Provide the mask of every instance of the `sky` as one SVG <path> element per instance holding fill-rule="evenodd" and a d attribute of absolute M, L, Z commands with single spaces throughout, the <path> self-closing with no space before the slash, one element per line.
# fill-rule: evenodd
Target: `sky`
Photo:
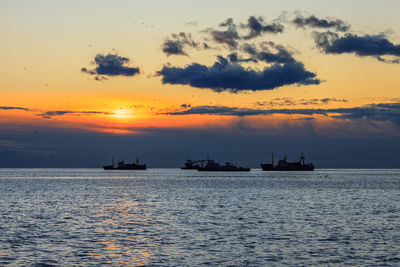
<path fill-rule="evenodd" d="M 116 0 L 112 1 L 43 1 L 1 0 L 0 5 L 0 167 L 97 167 L 110 163 L 111 159 L 133 161 L 138 155 L 150 167 L 180 167 L 186 159 L 202 159 L 209 157 L 222 162 L 229 161 L 251 167 L 270 161 L 272 152 L 278 157 L 287 155 L 289 160 L 297 160 L 302 153 L 319 168 L 400 168 L 400 32 L 399 1 L 346 0 L 218 1 L 159 0 L 139 1 Z"/>

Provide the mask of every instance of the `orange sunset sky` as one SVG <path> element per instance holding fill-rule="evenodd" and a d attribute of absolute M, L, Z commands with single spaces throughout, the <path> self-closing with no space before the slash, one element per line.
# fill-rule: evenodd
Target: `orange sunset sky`
<path fill-rule="evenodd" d="M 108 161 L 113 155 L 117 158 L 133 158 L 140 155 L 157 167 L 178 166 L 185 158 L 212 156 L 221 160 L 235 160 L 256 166 L 272 153 L 288 153 L 295 159 L 302 151 L 320 167 L 369 167 L 372 161 L 375 167 L 400 167 L 400 93 L 400 18 L 396 13 L 400 8 L 400 2 L 360 0 L 348 1 L 168 1 L 5 1 L 0 1 L 0 31 L 2 38 L 0 45 L 0 149 L 0 167 L 70 166 L 93 167 Z"/>

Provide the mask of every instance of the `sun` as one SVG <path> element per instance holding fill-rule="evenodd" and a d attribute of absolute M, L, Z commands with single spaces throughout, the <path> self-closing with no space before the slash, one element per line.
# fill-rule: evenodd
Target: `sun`
<path fill-rule="evenodd" d="M 112 117 L 120 119 L 128 119 L 134 117 L 133 111 L 129 109 L 125 108 L 120 108 L 118 109 L 113 111 L 111 115 Z"/>

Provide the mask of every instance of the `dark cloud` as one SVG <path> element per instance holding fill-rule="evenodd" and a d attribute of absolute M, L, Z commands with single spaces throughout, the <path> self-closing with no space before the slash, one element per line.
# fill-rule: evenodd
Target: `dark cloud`
<path fill-rule="evenodd" d="M 31 111 L 30 109 L 22 107 L 6 106 L 0 106 L 0 110 L 18 110 L 27 111 Z"/>
<path fill-rule="evenodd" d="M 395 64 L 400 64 L 400 59 L 390 59 L 379 56 L 375 58 L 377 59 L 377 60 L 384 63 Z"/>
<path fill-rule="evenodd" d="M 236 41 L 240 39 L 236 29 L 232 28 L 229 29 L 225 31 L 212 30 L 211 33 L 213 40 L 218 43 L 227 45 L 231 48 L 237 48 L 238 42 Z"/>
<path fill-rule="evenodd" d="M 170 55 L 183 55 L 187 56 L 186 52 L 183 51 L 184 49 L 183 45 L 184 46 L 181 42 L 177 41 L 170 40 L 166 40 L 163 44 L 162 46 L 162 50 L 165 54 Z"/>
<path fill-rule="evenodd" d="M 211 34 L 213 40 L 218 43 L 228 45 L 231 49 L 236 49 L 238 45 L 238 40 L 240 40 L 241 39 L 237 31 L 236 26 L 232 18 L 228 18 L 227 20 L 219 25 L 221 27 L 228 27 L 226 28 L 228 29 L 220 31 L 222 30 L 209 29 L 205 31 Z"/>
<path fill-rule="evenodd" d="M 301 62 L 293 62 L 285 64 L 274 64 L 265 68 L 260 71 L 246 68 L 236 63 L 231 62 L 222 56 L 218 56 L 218 61 L 209 67 L 198 63 L 193 63 L 183 68 L 166 66 L 156 73 L 161 76 L 163 84 L 181 84 L 199 88 L 208 88 L 216 92 L 222 92 L 226 91 L 235 93 L 246 90 L 271 90 L 282 86 L 295 84 L 302 85 L 319 84 L 320 80 L 317 79 L 315 74 L 306 70 Z"/>
<path fill-rule="evenodd" d="M 273 114 L 302 115 L 323 115 L 328 116 L 330 113 L 334 118 L 347 119 L 364 119 L 376 121 L 390 121 L 396 124 L 400 125 L 400 103 L 381 103 L 379 104 L 373 104 L 361 107 L 325 109 L 259 109 L 243 108 L 220 106 L 198 106 L 182 111 L 169 112 L 168 115 L 187 115 L 202 114 L 213 115 L 236 116 L 272 115 Z"/>
<path fill-rule="evenodd" d="M 241 49 L 246 53 L 252 56 L 256 60 L 263 61 L 269 63 L 282 63 L 284 64 L 288 63 L 292 63 L 296 61 L 293 57 L 291 52 L 281 45 L 278 45 L 272 42 L 265 42 L 260 45 L 262 49 L 258 49 L 255 45 L 248 44 L 244 44 Z M 272 52 L 271 49 L 275 50 L 275 52 Z"/>
<path fill-rule="evenodd" d="M 309 16 L 310 17 L 305 17 L 301 15 L 299 15 L 292 21 L 296 26 L 300 27 L 304 27 L 306 26 L 314 28 L 334 28 L 335 30 L 344 32 L 349 30 L 350 29 L 350 25 L 342 20 L 333 18 L 321 19 L 313 15 Z"/>
<path fill-rule="evenodd" d="M 82 68 L 81 71 L 88 74 L 92 75 L 96 75 L 96 80 L 101 80 L 106 79 L 106 76 L 133 76 L 141 72 L 138 67 L 128 67 L 129 58 L 120 56 L 116 54 L 108 54 L 106 55 L 98 54 L 95 56 L 94 63 L 97 67 L 93 69 Z"/>
<path fill-rule="evenodd" d="M 240 58 L 236 52 L 229 54 L 228 57 L 229 61 L 233 63 L 246 62 L 257 62 L 257 60 L 253 58 Z"/>
<path fill-rule="evenodd" d="M 400 45 L 394 44 L 383 35 L 366 35 L 360 36 L 353 34 L 347 34 L 341 37 L 336 33 L 331 32 L 314 32 L 313 36 L 317 46 L 325 53 L 332 54 L 353 53 L 360 57 L 369 56 L 373 56 L 381 61 L 387 62 L 389 61 L 382 56 L 391 56 L 400 57 Z M 395 59 L 389 63 L 399 63 L 399 60 Z"/>
<path fill-rule="evenodd" d="M 108 78 L 104 76 L 96 76 L 94 79 L 97 81 L 103 81 L 108 80 Z"/>
<path fill-rule="evenodd" d="M 59 110 L 57 111 L 47 111 L 37 115 L 38 116 L 45 118 L 51 118 L 57 116 L 61 116 L 69 114 L 76 115 L 78 115 L 89 114 L 87 115 L 96 114 L 110 115 L 113 114 L 108 112 L 94 111 L 73 111 Z"/>
<path fill-rule="evenodd" d="M 162 45 L 162 51 L 169 56 L 170 55 L 181 55 L 188 56 L 186 49 L 188 47 L 192 47 L 196 48 L 200 45 L 194 41 L 190 33 L 181 32 L 177 34 L 172 34 L 171 37 L 167 38 Z"/>
<path fill-rule="evenodd" d="M 183 104 L 181 105 L 180 106 L 180 107 L 185 108 L 189 108 L 192 106 L 189 104 Z"/>
<path fill-rule="evenodd" d="M 221 27 L 236 27 L 234 22 L 233 18 L 229 18 L 227 19 L 223 22 L 218 25 Z"/>
<path fill-rule="evenodd" d="M 284 30 L 284 25 L 280 24 L 281 23 L 274 22 L 269 24 L 265 23 L 262 17 L 257 18 L 253 16 L 249 16 L 247 24 L 243 26 L 247 28 L 250 30 L 250 31 L 248 35 L 243 38 L 247 39 L 251 39 L 260 36 L 264 33 L 274 33 L 274 34 L 278 33 L 282 33 Z"/>
<path fill-rule="evenodd" d="M 267 23 L 264 21 L 262 17 L 257 17 L 252 16 L 248 18 L 247 24 L 242 24 L 240 28 L 249 30 L 249 34 L 243 35 L 238 32 L 238 28 L 233 19 L 229 18 L 225 21 L 219 24 L 220 27 L 226 27 L 226 30 L 219 30 L 211 28 L 204 31 L 211 34 L 212 40 L 220 44 L 225 44 L 231 49 L 237 49 L 239 42 L 243 40 L 248 40 L 260 36 L 264 33 L 282 33 L 284 30 L 284 25 L 277 22 Z"/>

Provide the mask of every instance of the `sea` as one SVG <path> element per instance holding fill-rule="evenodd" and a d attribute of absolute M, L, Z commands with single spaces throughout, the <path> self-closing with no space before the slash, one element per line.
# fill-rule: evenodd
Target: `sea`
<path fill-rule="evenodd" d="M 101 265 L 128 266 L 306 266 L 314 265 L 350 266 L 400 266 L 400 170 L 354 169 L 318 169 L 313 172 L 265 172 L 256 169 L 246 173 L 219 173 L 174 169 L 149 169 L 145 171 L 105 171 L 101 169 L 0 169 L 0 266 L 97 266 Z"/>

